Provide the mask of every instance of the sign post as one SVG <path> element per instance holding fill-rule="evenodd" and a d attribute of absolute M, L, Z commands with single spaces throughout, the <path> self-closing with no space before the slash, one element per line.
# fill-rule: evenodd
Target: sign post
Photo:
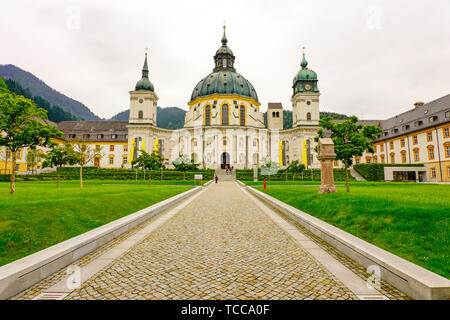
<path fill-rule="evenodd" d="M 196 185 L 196 181 L 199 180 L 200 180 L 202 186 L 203 175 L 201 174 L 195 174 L 194 177 L 195 183 Z"/>

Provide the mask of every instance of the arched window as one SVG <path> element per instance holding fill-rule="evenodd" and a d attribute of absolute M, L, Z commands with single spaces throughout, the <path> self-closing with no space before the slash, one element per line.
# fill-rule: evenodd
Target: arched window
<path fill-rule="evenodd" d="M 274 112 L 272 112 L 272 117 L 276 117 L 276 113 Z"/>
<path fill-rule="evenodd" d="M 311 114 L 309 111 L 307 114 L 307 120 L 311 120 Z"/>
<path fill-rule="evenodd" d="M 246 124 L 246 118 L 245 120 L 246 115 L 245 108 L 244 106 L 240 106 L 240 124 L 241 126 L 245 126 Z"/>
<path fill-rule="evenodd" d="M 225 104 L 223 105 L 222 106 L 221 114 L 222 118 L 222 125 L 229 125 L 229 109 L 227 104 Z"/>
<path fill-rule="evenodd" d="M 211 124 L 211 108 L 208 104 L 205 108 L 205 125 L 208 126 Z"/>
<path fill-rule="evenodd" d="M 138 114 L 138 119 L 143 119 L 143 111 L 139 111 Z"/>

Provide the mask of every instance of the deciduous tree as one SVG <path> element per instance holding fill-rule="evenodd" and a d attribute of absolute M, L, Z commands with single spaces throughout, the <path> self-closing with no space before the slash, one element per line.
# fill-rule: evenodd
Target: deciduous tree
<path fill-rule="evenodd" d="M 290 163 L 290 164 L 287 168 L 288 171 L 292 171 L 292 179 L 294 182 L 294 177 L 296 173 L 300 174 L 305 168 L 304 164 L 300 164 L 299 160 L 295 160 Z"/>
<path fill-rule="evenodd" d="M 132 161 L 132 165 L 138 168 L 141 168 L 149 170 L 149 184 L 151 184 L 151 170 L 157 170 L 163 167 L 163 162 L 165 159 L 159 155 L 159 153 L 155 150 L 150 154 L 146 152 L 143 150 L 141 150 L 141 154 L 135 159 Z"/>
<path fill-rule="evenodd" d="M 39 162 L 42 154 L 42 151 L 39 150 L 35 148 L 29 148 L 27 152 L 26 159 L 27 165 L 30 169 L 31 167 L 31 173 L 33 173 L 35 168 Z"/>
<path fill-rule="evenodd" d="M 100 160 L 103 156 L 102 152 L 101 154 L 102 146 L 98 149 L 93 147 L 93 146 L 85 141 L 82 141 L 74 143 L 74 147 L 76 159 L 76 164 L 80 165 L 80 188 L 83 188 L 83 167 L 87 164 L 94 161 L 97 156 Z"/>
<path fill-rule="evenodd" d="M 73 165 L 77 163 L 78 158 L 76 153 L 72 145 L 68 143 L 64 143 L 63 145 L 54 145 L 52 149 L 44 155 L 44 160 L 42 164 L 43 168 L 48 167 L 56 167 L 57 171 L 57 180 L 56 187 L 59 187 L 60 175 L 61 168 L 66 165 Z"/>
<path fill-rule="evenodd" d="M 62 137 L 62 133 L 54 126 L 46 124 L 43 119 L 47 119 L 47 114 L 46 110 L 37 107 L 34 102 L 28 99 L 10 92 L 0 89 L 0 132 L 3 132 L 0 136 L 0 146 L 5 146 L 10 150 L 12 157 L 12 169 L 10 185 L 10 194 L 15 193 L 16 156 L 18 150 L 26 148 L 34 148 L 38 146 L 48 146 L 51 142 L 51 138 L 58 138 Z"/>
<path fill-rule="evenodd" d="M 374 153 L 373 142 L 376 138 L 378 133 L 383 132 L 379 127 L 372 125 L 363 125 L 358 123 L 359 119 L 355 116 L 351 116 L 349 119 L 339 123 L 334 122 L 330 116 L 319 120 L 319 126 L 322 128 L 318 130 L 318 136 L 314 138 L 316 142 L 325 135 L 323 128 L 331 132 L 330 137 L 333 141 L 337 160 L 342 160 L 345 166 L 346 186 L 348 193 L 349 191 L 349 168 L 353 163 L 353 157 L 362 156 L 364 151 Z"/>

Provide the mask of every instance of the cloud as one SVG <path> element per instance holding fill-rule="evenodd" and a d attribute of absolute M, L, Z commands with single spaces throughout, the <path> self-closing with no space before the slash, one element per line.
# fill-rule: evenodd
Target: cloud
<path fill-rule="evenodd" d="M 236 69 L 254 85 L 264 110 L 268 102 L 282 102 L 285 109 L 291 109 L 292 80 L 300 68 L 301 47 L 305 45 L 310 68 L 318 73 L 322 110 L 358 115 L 364 118 L 383 119 L 411 108 L 414 101 L 430 101 L 449 93 L 450 55 L 450 3 L 446 1 L 415 2 L 409 1 L 348 1 L 344 3 L 335 1 L 199 1 L 40 1 L 9 2 L 2 5 L 0 64 L 11 63 L 33 73 L 52 87 L 89 106 L 94 113 L 107 118 L 129 107 L 129 92 L 140 78 L 145 46 L 150 48 L 149 60 L 150 78 L 160 99 L 158 104 L 163 107 L 176 106 L 186 109 L 192 91 L 196 83 L 212 71 L 214 53 L 220 45 L 223 20 L 227 21 L 228 44 L 236 56 Z M 73 19 L 79 9 L 79 29 Z"/>

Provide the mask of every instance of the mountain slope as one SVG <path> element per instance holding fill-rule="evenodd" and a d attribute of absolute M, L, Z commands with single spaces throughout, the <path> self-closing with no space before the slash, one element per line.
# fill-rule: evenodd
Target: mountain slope
<path fill-rule="evenodd" d="M 46 85 L 43 81 L 39 79 L 32 74 L 13 65 L 0 65 L 0 76 L 6 79 L 11 79 L 19 83 L 24 89 L 28 88 L 33 96 L 38 96 L 52 104 L 61 107 L 62 109 L 71 113 L 78 118 L 89 120 L 102 120 L 92 112 L 90 109 L 83 104 L 75 100 L 70 98 Z"/>
<path fill-rule="evenodd" d="M 21 85 L 17 82 L 11 79 L 7 79 L 4 83 L 7 85 L 8 90 L 18 95 L 21 95 L 25 97 L 34 101 L 38 107 L 43 108 L 48 111 L 47 112 L 48 119 L 52 121 L 57 123 L 61 121 L 70 121 L 79 120 L 72 114 L 64 110 L 56 105 L 52 105 L 46 100 L 39 96 L 33 96 L 28 88 L 24 90 Z M 0 75 L 0 80 L 3 81 L 3 79 Z"/>
<path fill-rule="evenodd" d="M 162 128 L 171 129 L 178 129 L 184 127 L 184 119 L 186 111 L 183 110 L 177 107 L 171 107 L 165 108 L 157 107 L 157 126 Z M 286 129 L 292 128 L 292 110 L 283 110 L 283 128 Z M 110 120 L 117 121 L 127 121 L 129 117 L 129 110 L 125 110 L 113 116 Z M 335 119 L 348 119 L 347 115 L 323 111 L 325 112 L 320 112 L 320 118 L 323 118 L 329 116 L 333 117 Z M 267 126 L 267 114 L 268 113 L 264 112 L 264 121 Z"/>
<path fill-rule="evenodd" d="M 290 110 L 283 110 L 283 129 L 288 129 L 292 128 L 292 111 Z M 320 118 L 324 118 L 328 116 L 332 117 L 335 119 L 346 119 L 350 118 L 346 115 L 332 112 L 328 112 L 324 111 L 322 113 L 321 111 L 319 116 Z M 264 122 L 267 127 L 267 112 L 264 112 Z"/>
<path fill-rule="evenodd" d="M 184 127 L 184 120 L 186 111 L 177 107 L 167 107 L 165 108 L 157 107 L 157 126 L 161 128 L 172 129 L 178 129 Z M 129 118 L 129 110 L 125 110 L 113 116 L 110 120 L 115 121 L 127 121 Z"/>

